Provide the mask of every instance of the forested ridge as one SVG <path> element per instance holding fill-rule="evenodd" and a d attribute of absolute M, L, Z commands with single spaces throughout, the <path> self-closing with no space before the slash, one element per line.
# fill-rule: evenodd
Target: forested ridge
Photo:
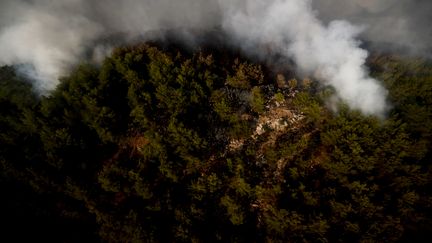
<path fill-rule="evenodd" d="M 31 84 L 8 66 L 0 67 L 0 186 L 2 193 L 0 208 L 1 221 L 6 225 L 0 239 L 35 240 L 58 242 L 395 242 L 431 240 L 432 220 L 431 166 L 432 118 L 432 64 L 424 60 L 376 54 L 368 59 L 369 70 L 389 91 L 390 110 L 386 118 L 366 116 L 341 103 L 335 112 L 329 109 L 328 103 L 334 93 L 332 87 L 323 87 L 312 79 L 297 76 L 290 67 L 270 67 L 264 62 L 253 61 L 228 48 L 195 50 L 147 43 L 118 48 L 99 66 L 84 63 L 63 79 L 52 93 L 41 96 L 34 93 Z"/>

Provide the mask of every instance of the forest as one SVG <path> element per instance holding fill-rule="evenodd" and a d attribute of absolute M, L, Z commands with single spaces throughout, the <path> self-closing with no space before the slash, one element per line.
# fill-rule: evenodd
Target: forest
<path fill-rule="evenodd" d="M 342 103 L 337 103 L 337 111 L 330 109 L 327 102 L 334 96 L 334 88 L 324 86 L 312 78 L 299 76 L 292 66 L 274 67 L 264 61 L 246 57 L 241 52 L 227 48 L 199 48 L 192 50 L 177 46 L 149 42 L 116 48 L 100 65 L 82 63 L 68 75 L 63 77 L 55 90 L 42 96 L 34 91 L 30 81 L 20 75 L 10 66 L 0 67 L 0 211 L 2 226 L 0 240 L 44 242 L 420 242 L 432 241 L 432 64 L 429 60 L 378 53 L 372 53 L 367 62 L 372 76 L 381 81 L 388 90 L 391 108 L 385 118 L 364 115 Z"/>

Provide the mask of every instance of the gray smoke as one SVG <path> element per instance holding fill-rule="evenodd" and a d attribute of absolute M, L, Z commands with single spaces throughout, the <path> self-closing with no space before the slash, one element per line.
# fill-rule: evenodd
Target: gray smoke
<path fill-rule="evenodd" d="M 379 82 L 369 77 L 364 66 L 367 56 L 367 52 L 359 47 L 359 42 L 354 38 L 361 32 L 361 28 L 352 25 L 345 21 L 331 21 L 328 26 L 324 26 L 321 21 L 317 19 L 309 1 L 303 0 L 279 0 L 271 1 L 249 0 L 242 9 L 233 8 L 228 11 L 229 15 L 225 17 L 224 27 L 238 36 L 240 40 L 255 43 L 269 43 L 285 56 L 293 58 L 300 70 L 306 73 L 312 73 L 318 79 L 334 87 L 339 97 L 346 102 L 353 108 L 358 109 L 367 114 L 383 115 L 386 110 L 386 90 L 380 86 Z"/>
<path fill-rule="evenodd" d="M 0 65 L 6 65 L 27 64 L 19 66 L 22 72 L 37 81 L 35 84 L 37 89 L 41 92 L 55 88 L 58 82 L 58 77 L 67 72 L 72 66 L 80 61 L 91 47 L 94 52 L 94 59 L 101 59 L 101 54 L 109 53 L 110 46 L 97 45 L 97 41 L 103 39 L 108 36 L 121 33 L 125 40 L 131 40 L 151 30 L 172 29 L 190 26 L 196 28 L 208 28 L 219 21 L 215 19 L 219 13 L 217 4 L 210 1 L 188 0 L 177 1 L 165 0 L 98 0 L 60 0 L 56 1 L 48 0 L 3 0 L 0 4 Z"/>
<path fill-rule="evenodd" d="M 319 17 L 327 22 L 336 19 L 344 19 L 356 24 L 366 27 L 360 37 L 371 42 L 372 47 L 382 50 L 411 55 L 432 58 L 432 0 L 331 0 L 313 1 L 313 7 L 319 10 Z"/>
<path fill-rule="evenodd" d="M 0 65 L 12 65 L 19 66 L 19 70 L 34 79 L 36 88 L 42 92 L 55 88 L 58 83 L 58 78 L 88 55 L 90 49 L 94 60 L 101 60 L 110 50 L 111 46 L 101 42 L 104 38 L 120 34 L 125 42 L 133 40 L 138 37 L 153 38 L 147 33 L 157 30 L 177 30 L 192 40 L 194 35 L 186 32 L 189 28 L 196 31 L 222 27 L 222 30 L 230 35 L 236 45 L 243 47 L 245 51 L 258 50 L 255 46 L 268 45 L 287 58 L 295 61 L 300 71 L 313 76 L 325 84 L 333 86 L 337 92 L 338 97 L 346 102 L 352 107 L 360 110 L 367 114 L 382 115 L 386 109 L 386 92 L 377 81 L 369 77 L 364 66 L 368 52 L 359 48 L 360 42 L 355 39 L 360 34 L 365 38 L 373 42 L 392 42 L 419 52 L 426 50 L 428 38 L 409 28 L 416 24 L 423 27 L 425 14 L 418 13 L 418 18 L 412 16 L 402 10 L 401 2 L 411 7 L 408 1 L 376 0 L 354 0 L 349 4 L 341 0 L 315 1 L 305 0 L 131 0 L 3 0 L 0 4 Z M 398 13 L 404 16 L 399 22 L 394 22 L 393 17 Z M 396 28 L 387 28 L 390 23 L 399 23 Z M 376 16 L 376 20 L 369 20 L 369 16 Z M 336 19 L 349 19 L 354 25 L 344 20 Z M 424 9 L 430 5 L 425 3 Z"/>

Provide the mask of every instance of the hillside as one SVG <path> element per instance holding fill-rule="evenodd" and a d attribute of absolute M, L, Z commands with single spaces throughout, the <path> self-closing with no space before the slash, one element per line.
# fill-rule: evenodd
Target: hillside
<path fill-rule="evenodd" d="M 39 96 L 34 93 L 29 82 L 17 75 L 12 67 L 0 67 L 0 178 L 3 194 L 0 206 L 1 220 L 9 226 L 4 229 L 5 236 L 19 241 L 28 239 L 61 242 L 216 242 L 394 242 L 432 238 L 430 234 L 432 222 L 432 195 L 429 189 L 432 185 L 432 63 L 422 60 L 375 54 L 369 58 L 368 64 L 373 76 L 382 81 L 388 90 L 392 109 L 385 119 L 365 115 L 342 104 L 337 104 L 337 112 L 330 110 L 328 104 L 335 91 L 307 77 L 297 77 L 289 67 L 270 67 L 265 63 L 246 58 L 238 51 L 209 48 L 192 51 L 177 47 L 148 43 L 118 48 L 99 66 L 83 64 L 61 80 L 60 85 L 49 95 Z"/>

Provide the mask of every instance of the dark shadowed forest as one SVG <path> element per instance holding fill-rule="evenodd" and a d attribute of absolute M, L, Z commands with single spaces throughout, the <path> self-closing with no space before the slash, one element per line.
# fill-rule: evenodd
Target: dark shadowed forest
<path fill-rule="evenodd" d="M 373 76 L 388 89 L 391 108 L 385 118 L 364 115 L 342 103 L 331 102 L 335 91 L 310 78 L 299 76 L 288 65 L 283 68 L 271 67 L 262 61 L 256 61 L 228 48 L 203 48 L 191 51 L 177 46 L 149 43 L 117 48 L 100 66 L 84 63 L 62 79 L 56 90 L 41 96 L 35 93 L 29 81 L 19 75 L 9 66 L 0 67 L 0 218 L 2 225 L 0 242 L 179 242 L 430 242 L 432 229 L 432 64 L 425 60 L 375 53 L 368 60 L 368 66 Z"/>

